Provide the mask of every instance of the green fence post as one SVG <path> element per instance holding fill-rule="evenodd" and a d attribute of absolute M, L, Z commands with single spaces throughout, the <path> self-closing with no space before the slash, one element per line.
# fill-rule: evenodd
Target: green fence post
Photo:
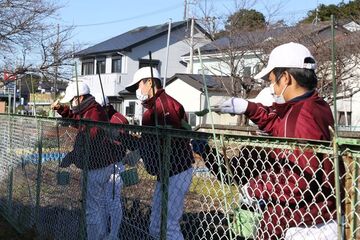
<path fill-rule="evenodd" d="M 162 192 L 161 211 L 161 226 L 160 239 L 162 240 L 166 240 L 167 234 L 167 227 L 168 199 L 169 180 L 170 162 L 170 150 L 171 138 L 168 133 L 165 136 L 163 146 L 163 155 L 161 156 L 162 162 L 160 167 L 161 169 L 161 188 Z"/>
<path fill-rule="evenodd" d="M 37 226 L 39 222 L 39 218 L 40 202 L 41 189 L 42 175 L 42 157 L 43 137 L 43 126 L 41 120 L 39 125 L 38 144 L 38 164 L 37 169 L 36 188 L 36 194 L 35 213 L 35 226 Z M 37 120 L 35 121 L 40 121 L 38 120 Z"/>
<path fill-rule="evenodd" d="M 78 160 L 83 162 L 82 179 L 82 193 L 81 206 L 80 227 L 80 239 L 87 239 L 87 234 L 86 213 L 86 200 L 87 192 L 88 172 L 88 168 L 90 145 L 90 140 L 89 142 L 90 137 L 90 133 L 87 124 L 85 127 L 85 144 L 84 149 L 85 147 L 85 152 L 84 156 L 76 156 L 80 158 L 85 158 L 82 160 L 78 159 Z"/>
<path fill-rule="evenodd" d="M 11 164 L 10 168 L 10 172 L 8 186 L 8 206 L 7 204 L 8 217 L 12 216 L 12 207 L 13 189 L 13 165 L 14 164 L 10 163 Z M 11 159 L 12 149 L 11 151 L 12 145 L 12 118 L 13 117 L 9 116 L 8 127 L 8 149 L 7 153 L 8 153 L 10 159 Z"/>
<path fill-rule="evenodd" d="M 8 216 L 11 216 L 12 214 L 12 204 L 13 188 L 13 166 L 11 166 L 10 171 L 8 187 L 8 203 L 7 208 L 8 212 Z"/>

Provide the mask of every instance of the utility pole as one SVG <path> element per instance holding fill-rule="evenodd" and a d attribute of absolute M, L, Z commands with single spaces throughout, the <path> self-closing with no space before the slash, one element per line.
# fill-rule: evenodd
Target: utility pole
<path fill-rule="evenodd" d="M 193 44 L 194 34 L 194 17 L 192 17 L 191 21 L 191 25 L 190 42 L 190 56 L 189 69 L 189 73 L 192 74 L 193 74 L 193 54 L 194 48 Z"/>
<path fill-rule="evenodd" d="M 187 18 L 187 0 L 184 0 L 184 11 L 183 20 L 186 20 Z"/>

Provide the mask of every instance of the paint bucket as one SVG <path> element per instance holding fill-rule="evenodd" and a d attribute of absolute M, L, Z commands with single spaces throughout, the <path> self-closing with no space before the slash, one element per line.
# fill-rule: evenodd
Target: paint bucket
<path fill-rule="evenodd" d="M 124 171 L 120 174 L 124 185 L 125 187 L 128 186 L 134 185 L 138 183 L 139 181 L 138 173 L 137 172 L 137 168 L 131 168 Z"/>
<path fill-rule="evenodd" d="M 64 186 L 69 185 L 70 181 L 70 173 L 66 171 L 60 171 L 58 172 L 57 173 L 57 184 L 61 186 Z"/>
<path fill-rule="evenodd" d="M 240 236 L 246 239 L 255 239 L 259 222 L 261 215 L 260 213 L 247 210 L 239 208 L 238 208 L 234 210 L 234 215 L 233 220 L 230 226 L 231 229 L 236 236 Z"/>

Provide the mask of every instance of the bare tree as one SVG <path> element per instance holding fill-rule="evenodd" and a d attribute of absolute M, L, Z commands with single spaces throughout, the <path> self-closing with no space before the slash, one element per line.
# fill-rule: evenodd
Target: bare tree
<path fill-rule="evenodd" d="M 74 51 L 78 50 L 78 47 L 74 47 L 69 44 L 73 28 L 72 26 L 64 27 L 57 29 L 56 25 L 52 23 L 57 20 L 57 11 L 62 7 L 49 0 L 0 0 L 0 53 L 5 57 L 1 60 L 3 65 L 1 72 L 6 68 L 11 74 L 19 76 L 28 72 L 36 72 L 51 80 L 56 84 L 56 79 L 67 79 L 72 76 L 67 67 L 71 64 L 69 61 L 72 57 Z M 37 59 L 29 61 L 28 57 Z M 3 81 L 0 85 L 6 84 Z"/>

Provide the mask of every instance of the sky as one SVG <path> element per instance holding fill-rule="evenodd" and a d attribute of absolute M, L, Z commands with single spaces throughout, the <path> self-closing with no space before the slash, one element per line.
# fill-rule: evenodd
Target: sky
<path fill-rule="evenodd" d="M 90 46 L 121 34 L 132 29 L 142 26 L 148 26 L 162 24 L 169 21 L 170 17 L 174 21 L 179 21 L 183 19 L 184 13 L 184 0 L 91 0 L 59 0 L 58 2 L 62 7 L 59 12 L 58 17 L 55 21 L 61 25 L 72 25 L 76 26 L 73 34 L 73 39 L 74 43 L 79 43 L 85 46 Z M 307 12 L 316 8 L 317 4 L 338 4 L 342 0 L 245 0 L 256 2 L 252 7 L 261 12 L 266 16 L 275 9 L 281 9 L 272 15 L 272 19 L 284 19 L 291 24 L 306 16 Z M 214 6 L 217 15 L 227 15 L 234 7 L 234 0 L 198 0 L 202 6 Z"/>

